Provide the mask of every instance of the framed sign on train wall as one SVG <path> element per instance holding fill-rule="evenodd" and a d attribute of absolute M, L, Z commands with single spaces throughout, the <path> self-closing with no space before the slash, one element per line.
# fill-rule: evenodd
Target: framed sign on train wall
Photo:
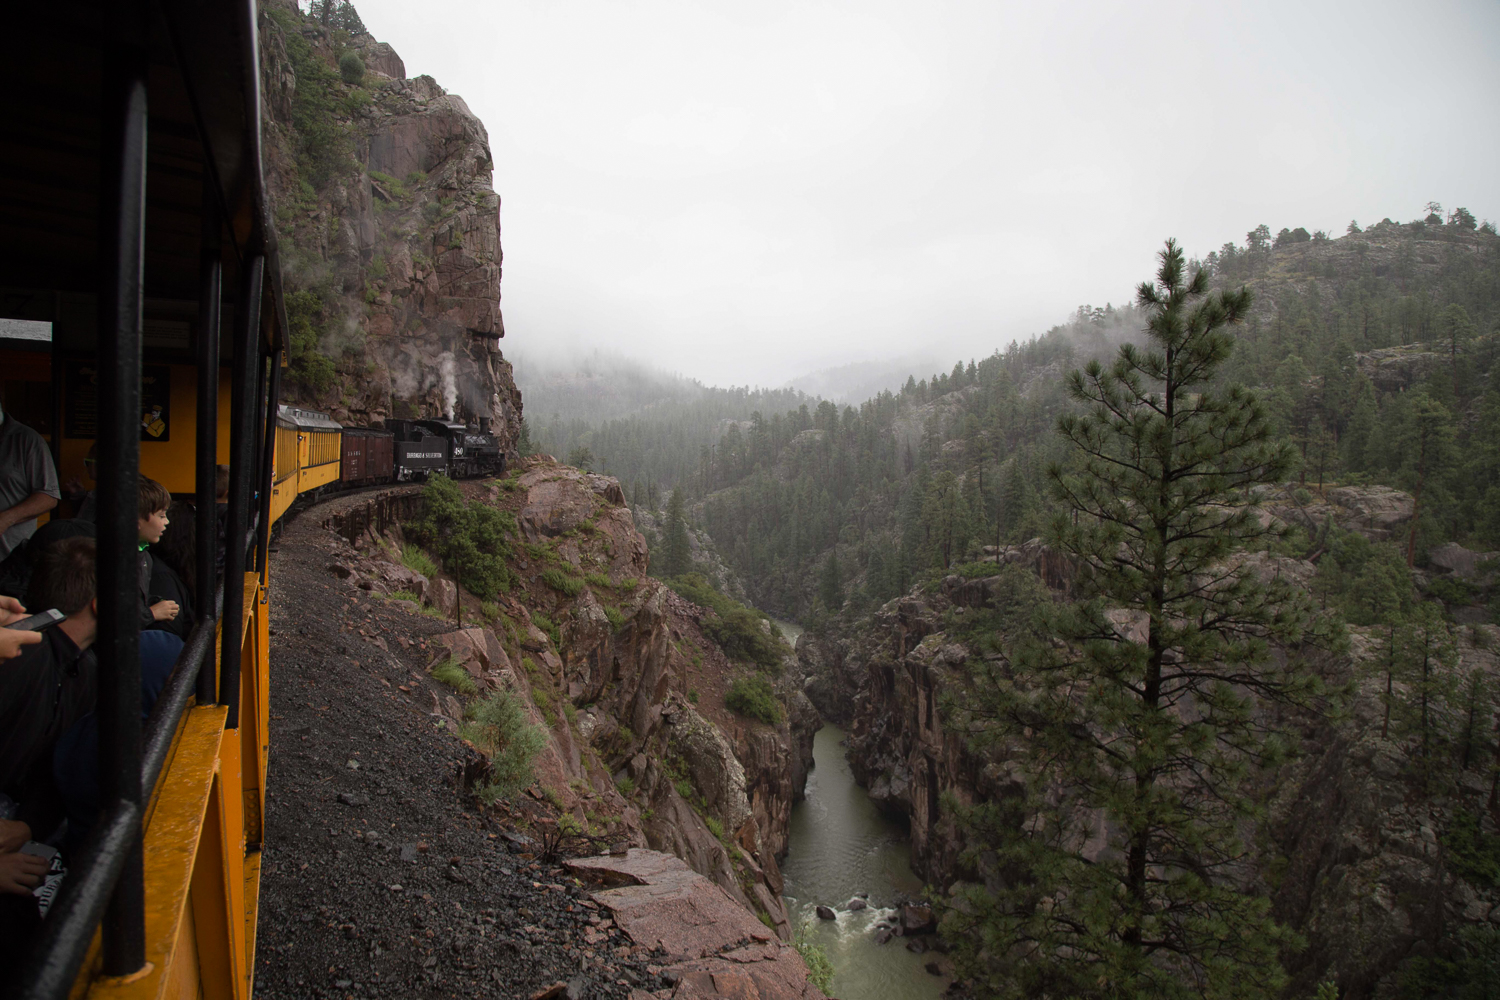
<path fill-rule="evenodd" d="M 64 432 L 66 437 L 76 439 L 96 439 L 98 435 L 98 366 L 92 361 L 70 361 L 65 370 Z M 170 365 L 147 365 L 142 366 L 140 418 L 140 441 L 170 441 L 170 412 L 171 374 Z"/>

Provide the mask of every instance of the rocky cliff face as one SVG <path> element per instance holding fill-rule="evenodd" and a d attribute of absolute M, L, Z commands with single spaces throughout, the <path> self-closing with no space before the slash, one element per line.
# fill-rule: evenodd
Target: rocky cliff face
<path fill-rule="evenodd" d="M 786 719 L 774 727 L 738 716 L 723 705 L 732 678 L 743 673 L 699 627 L 707 613 L 646 575 L 648 552 L 616 480 L 533 458 L 504 482 L 465 484 L 472 495 L 513 513 L 522 537 L 513 566 L 521 582 L 484 614 L 441 639 L 447 654 L 471 676 L 479 697 L 503 687 L 524 694 L 531 721 L 545 730 L 549 741 L 537 763 L 538 791 L 513 806 L 518 820 L 544 826 L 563 814 L 605 843 L 623 842 L 677 855 L 788 940 L 793 932 L 781 902 L 782 880 L 777 859 L 785 853 L 791 806 L 800 798 L 820 720 L 802 692 L 795 658 L 790 655 L 778 694 L 788 710 Z M 384 540 L 361 534 L 338 572 L 357 588 L 416 595 L 436 612 L 451 616 L 456 593 L 450 581 L 429 581 L 394 560 L 401 534 L 394 528 Z M 434 717 L 457 729 L 465 716 L 457 693 L 432 705 Z"/>
<path fill-rule="evenodd" d="M 302 16 L 293 0 L 266 0 L 260 19 L 266 170 L 281 238 L 292 339 L 291 377 L 283 399 L 327 411 L 343 423 L 370 424 L 390 416 L 446 417 L 469 422 L 487 418 L 511 455 L 519 432 L 522 401 L 502 352 L 500 202 L 491 182 L 493 162 L 484 125 L 458 96 L 447 94 L 429 75 L 408 79 L 404 65 L 390 45 L 329 30 Z M 340 77 L 340 60 L 351 54 L 363 64 L 363 78 L 353 84 Z"/>
<path fill-rule="evenodd" d="M 1351 653 L 1314 664 L 1331 688 L 1349 687 L 1348 714 L 1331 725 L 1324 719 L 1298 716 L 1279 720 L 1303 739 L 1303 756 L 1279 773 L 1263 775 L 1270 807 L 1258 841 L 1258 870 L 1279 918 L 1307 937 L 1308 947 L 1286 960 L 1294 981 L 1289 996 L 1309 996 L 1322 981 L 1336 981 L 1342 998 L 1393 997 L 1397 977 L 1418 958 L 1442 956 L 1457 927 L 1500 927 L 1500 887 L 1487 875 L 1453 861 L 1452 829 L 1468 814 L 1484 837 L 1500 831 L 1489 769 L 1478 764 L 1462 772 L 1455 787 L 1433 792 L 1411 765 L 1410 748 L 1383 734 L 1383 676 L 1373 663 L 1383 630 L 1354 630 Z M 980 758 L 943 724 L 944 695 L 963 682 L 971 662 L 1003 654 L 958 640 L 964 616 L 1004 601 L 1005 577 L 982 579 L 946 578 L 933 593 L 914 593 L 884 605 L 864 627 L 840 635 L 804 633 L 797 646 L 809 696 L 824 714 L 849 730 L 849 757 L 856 777 L 883 808 L 909 819 L 913 868 L 939 890 L 972 875 L 963 863 L 964 835 L 944 802 L 994 801 L 1005 793 L 1006 761 Z M 1266 515 L 1294 522 L 1326 519 L 1379 540 L 1411 518 L 1411 497 L 1396 491 L 1373 487 L 1332 491 L 1310 511 L 1284 487 L 1265 491 Z M 1458 630 L 1458 675 L 1488 684 L 1500 682 L 1500 629 L 1486 624 Z M 1024 564 L 1045 579 L 1066 569 L 1037 542 L 1003 552 L 999 560 Z M 1316 571 L 1311 563 L 1256 554 L 1267 570 L 1306 583 Z M 1454 575 L 1478 573 L 1476 555 L 1465 550 L 1450 554 Z"/>

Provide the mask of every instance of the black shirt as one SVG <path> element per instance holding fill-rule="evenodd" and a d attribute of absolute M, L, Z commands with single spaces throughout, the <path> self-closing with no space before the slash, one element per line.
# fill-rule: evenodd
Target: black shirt
<path fill-rule="evenodd" d="M 93 651 L 81 651 L 60 627 L 47 628 L 40 643 L 26 647 L 19 656 L 0 664 L 0 789 L 21 804 L 20 818 L 30 824 L 37 839 L 44 837 L 61 818 L 61 804 L 52 778 L 53 750 L 60 734 L 84 715 L 94 710 L 97 694 L 97 669 Z"/>

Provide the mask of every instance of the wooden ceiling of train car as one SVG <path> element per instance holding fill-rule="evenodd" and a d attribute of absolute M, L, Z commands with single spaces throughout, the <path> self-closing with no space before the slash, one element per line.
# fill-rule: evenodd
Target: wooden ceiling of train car
<path fill-rule="evenodd" d="M 280 347 L 285 323 L 275 242 L 260 164 L 258 62 L 253 4 L 238 1 L 167 0 L 150 6 L 145 282 L 147 348 L 191 350 L 171 335 L 175 324 L 186 328 L 196 316 L 205 178 L 226 222 L 222 228 L 224 327 L 230 328 L 240 260 L 263 245 L 268 263 L 262 314 L 267 347 Z M 8 13 L 0 50 L 10 80 L 25 91 L 4 102 L 0 128 L 0 316 L 53 321 L 55 346 L 69 352 L 88 353 L 94 345 L 100 190 L 100 92 L 110 21 L 101 2 L 26 4 Z"/>

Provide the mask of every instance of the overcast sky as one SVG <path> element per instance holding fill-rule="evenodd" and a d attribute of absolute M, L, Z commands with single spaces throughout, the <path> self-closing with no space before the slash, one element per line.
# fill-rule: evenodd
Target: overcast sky
<path fill-rule="evenodd" d="M 466 101 L 488 126 L 503 209 L 505 353 L 526 358 L 557 350 L 615 350 L 712 383 L 775 385 L 816 368 L 892 355 L 977 356 L 1058 323 L 1079 304 L 1126 300 L 1164 238 L 1176 235 L 1198 257 L 1260 224 L 1344 233 L 1348 220 L 1415 219 L 1428 199 L 1500 219 L 1500 3 L 1112 3 L 878 2 L 654 2 L 542 0 L 355 0 L 371 33 L 396 47 L 410 75 L 429 74 Z"/>

